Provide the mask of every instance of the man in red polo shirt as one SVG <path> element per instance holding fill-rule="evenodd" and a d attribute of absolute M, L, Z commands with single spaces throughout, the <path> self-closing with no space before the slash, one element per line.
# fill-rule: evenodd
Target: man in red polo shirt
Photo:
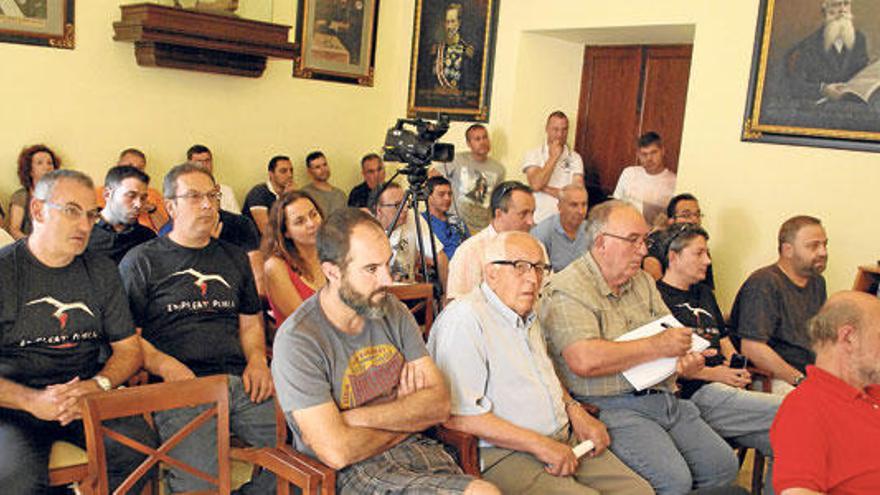
<path fill-rule="evenodd" d="M 809 324 L 809 337 L 817 356 L 815 366 L 807 366 L 807 378 L 787 396 L 778 412 L 770 434 L 775 457 L 774 489 L 781 495 L 837 494 L 858 494 L 877 493 L 880 488 L 880 391 L 880 299 L 861 292 L 841 292 L 831 297 Z"/>

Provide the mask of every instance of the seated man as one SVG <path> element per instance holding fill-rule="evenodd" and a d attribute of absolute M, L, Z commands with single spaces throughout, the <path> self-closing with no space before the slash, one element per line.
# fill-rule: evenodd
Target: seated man
<path fill-rule="evenodd" d="M 877 454 L 877 447 L 880 443 L 880 424 L 877 417 L 880 404 L 880 301 L 874 296 L 857 292 L 842 292 L 832 296 L 809 323 L 809 339 L 816 352 L 815 365 L 807 366 L 807 379 L 785 398 L 770 433 L 773 448 L 777 455 L 775 486 L 777 492 L 784 495 L 853 494 L 877 493 L 880 482 L 880 458 Z"/>
<path fill-rule="evenodd" d="M 673 224 L 658 243 L 666 253 L 663 257 L 669 260 L 666 272 L 656 285 L 664 301 L 678 321 L 701 334 L 719 354 L 707 359 L 706 367 L 690 376 L 680 378 L 680 398 L 691 400 L 700 409 L 701 417 L 721 436 L 742 446 L 756 448 L 770 460 L 765 483 L 767 493 L 772 495 L 772 452 L 769 439 L 769 430 L 783 397 L 778 395 L 746 390 L 746 386 L 752 381 L 747 369 L 731 367 L 731 357 L 736 351 L 729 337 L 723 317 L 712 290 L 703 283 L 710 262 L 707 245 L 708 235 L 702 228 L 693 223 Z"/>
<path fill-rule="evenodd" d="M 157 236 L 154 231 L 138 223 L 140 213 L 147 202 L 149 178 L 145 173 L 134 167 L 128 166 L 117 166 L 110 169 L 106 176 L 103 190 L 105 205 L 101 211 L 101 216 L 97 223 L 93 226 L 87 249 L 91 252 L 108 256 L 117 264 L 131 248 Z"/>
<path fill-rule="evenodd" d="M 419 253 L 419 247 L 416 229 L 415 216 L 409 214 L 409 207 L 405 207 L 401 212 L 400 216 L 389 238 L 392 248 L 392 257 L 390 263 L 392 278 L 397 282 L 414 282 L 421 277 L 421 263 Z M 374 213 L 376 218 L 386 232 L 390 229 L 398 208 L 402 204 L 405 194 L 401 186 L 396 183 L 389 183 L 380 194 L 375 205 Z M 433 239 L 437 258 L 436 268 L 441 281 L 445 287 L 448 261 L 444 250 L 444 246 L 435 235 Z M 428 225 L 423 218 L 419 218 L 423 248 L 426 255 L 426 262 L 429 267 L 434 267 L 434 261 L 431 257 L 431 238 Z"/>
<path fill-rule="evenodd" d="M 347 201 L 345 193 L 340 189 L 329 183 L 331 173 L 326 156 L 320 151 L 313 151 L 306 156 L 306 172 L 312 180 L 300 190 L 309 194 L 317 203 L 323 215 L 328 216 L 337 209 L 346 207 Z"/>
<path fill-rule="evenodd" d="M 737 460 L 728 444 L 701 419 L 698 409 L 692 402 L 675 397 L 675 375 L 638 392 L 622 374 L 624 370 L 661 358 L 677 358 L 679 374 L 689 375 L 703 365 L 703 355 L 691 352 L 691 329 L 670 328 L 650 337 L 620 342 L 615 340 L 626 333 L 669 313 L 651 277 L 640 270 L 648 228 L 641 214 L 630 204 L 612 199 L 593 208 L 590 213 L 587 234 L 589 251 L 555 276 L 546 289 L 540 322 L 548 333 L 549 350 L 564 383 L 575 399 L 592 403 L 601 409 L 600 418 L 607 426 L 614 441 L 610 448 L 620 459 L 649 481 L 659 495 L 683 494 L 692 489 L 728 485 L 735 480 L 738 470 Z"/>
<path fill-rule="evenodd" d="M 186 154 L 188 162 L 204 167 L 210 174 L 214 174 L 213 152 L 207 147 L 200 144 L 195 144 L 188 149 Z M 220 209 L 237 214 L 241 214 L 241 209 L 233 190 L 229 185 L 218 183 L 218 189 L 221 194 L 221 198 Z"/>
<path fill-rule="evenodd" d="M 161 192 L 151 187 L 147 187 L 147 201 L 142 205 L 137 222 L 157 233 L 167 222 L 169 218 L 164 206 L 164 202 Z M 130 166 L 135 168 L 146 174 L 146 155 L 141 151 L 135 148 L 128 148 L 121 152 L 116 166 Z M 100 186 L 96 188 L 98 206 L 102 208 L 105 206 L 105 201 L 104 186 Z"/>
<path fill-rule="evenodd" d="M 384 164 L 380 156 L 375 153 L 370 153 L 361 158 L 361 171 L 364 181 L 353 188 L 349 194 L 347 204 L 349 207 L 362 208 L 368 208 L 375 202 L 376 196 L 385 180 L 385 171 Z"/>
<path fill-rule="evenodd" d="M 470 234 L 468 228 L 461 219 L 456 216 L 450 211 L 452 204 L 452 195 L 451 182 L 442 176 L 436 176 L 428 179 L 425 184 L 428 200 L 428 211 L 422 213 L 423 218 L 429 221 L 434 234 L 443 245 L 443 249 L 448 259 L 452 259 L 457 248 Z"/>
<path fill-rule="evenodd" d="M 465 296 L 457 299 L 444 310 L 432 330 L 428 347 L 438 366 L 451 383 L 452 416 L 445 426 L 479 436 L 483 479 L 490 481 L 507 493 L 593 493 L 586 486 L 602 493 L 653 494 L 651 487 L 606 449 L 610 439 L 604 425 L 590 415 L 562 388 L 546 350 L 543 332 L 533 312 L 543 278 L 550 271 L 539 242 L 527 234 L 514 231 L 500 234 L 488 243 L 484 270 L 485 282 Z M 590 439 L 596 447 L 585 458 L 577 459 L 571 447 Z"/>
<path fill-rule="evenodd" d="M 671 198 L 666 208 L 667 224 L 665 228 L 654 230 L 648 237 L 648 253 L 644 259 L 642 268 L 657 281 L 662 277 L 668 263 L 660 245 L 659 240 L 666 228 L 673 225 L 684 223 L 689 223 L 701 226 L 703 215 L 696 197 L 688 193 L 682 193 Z M 714 289 L 713 265 L 710 263 L 703 283 Z"/>
<path fill-rule="evenodd" d="M 211 234 L 217 223 L 219 201 L 217 185 L 207 170 L 191 163 L 171 168 L 164 180 L 166 206 L 174 222 L 171 232 L 132 249 L 119 266 L 135 322 L 142 330 L 145 370 L 167 382 L 217 374 L 228 374 L 230 387 L 230 422 L 232 433 L 257 448 L 275 444 L 275 414 L 272 400 L 273 386 L 266 358 L 262 310 L 247 257 L 243 250 L 225 241 L 214 239 Z M 213 426 L 198 430 L 173 449 L 171 454 L 204 471 L 217 473 L 216 456 L 205 454 L 216 450 Z M 189 408 L 156 413 L 155 420 L 160 437 L 166 439 L 200 412 Z M 169 474 L 169 483 L 173 491 L 206 489 L 206 482 L 173 468 Z M 273 493 L 275 480 L 271 473 L 264 471 L 256 476 L 244 489 L 246 493 Z"/>
<path fill-rule="evenodd" d="M 773 372 L 773 392 L 785 395 L 804 379 L 805 367 L 814 362 L 815 356 L 810 347 L 806 329 L 807 320 L 817 312 L 826 299 L 826 283 L 821 275 L 827 264 L 827 237 L 819 219 L 807 216 L 794 216 L 782 224 L 778 237 L 778 259 L 776 263 L 753 272 L 740 289 L 736 297 L 731 314 L 731 326 L 742 340 L 742 352 L 759 367 Z"/>
<path fill-rule="evenodd" d="M 586 188 L 579 184 L 570 184 L 561 188 L 558 205 L 558 213 L 545 219 L 531 230 L 531 234 L 541 242 L 548 253 L 553 271 L 561 271 L 577 258 L 583 256 L 586 251 L 586 219 L 588 203 L 588 197 Z"/>
<path fill-rule="evenodd" d="M 61 440 L 85 447 L 85 440 L 81 420 L 81 397 L 86 394 L 108 390 L 124 383 L 142 365 L 142 355 L 116 266 L 106 257 L 84 253 L 92 225 L 98 216 L 93 182 L 81 172 L 59 169 L 46 175 L 37 183 L 30 207 L 33 229 L 30 236 L 0 250 L 0 394 L 0 486 L 5 494 L 42 494 L 48 492 L 48 459 L 53 442 Z M 114 489 L 138 466 L 145 456 L 114 441 L 106 441 L 109 484 Z M 156 446 L 155 436 L 140 416 L 109 421 L 106 426 L 151 446 Z M 109 343 L 110 354 L 103 363 L 99 358 L 107 352 Z"/>
<path fill-rule="evenodd" d="M 507 181 L 499 184 L 492 192 L 490 200 L 490 207 L 493 217 L 490 225 L 461 244 L 450 264 L 446 295 L 448 299 L 464 296 L 483 282 L 483 254 L 487 243 L 501 232 L 512 231 L 528 232 L 534 225 L 533 216 L 535 209 L 535 200 L 530 187 L 516 181 Z"/>
<path fill-rule="evenodd" d="M 280 327 L 275 341 L 272 368 L 281 406 L 294 435 L 294 447 L 337 470 L 337 494 L 394 493 L 498 493 L 493 486 L 465 475 L 439 444 L 417 433 L 449 418 L 449 396 L 445 381 L 428 354 L 416 323 L 405 306 L 386 292 L 392 282 L 389 266 L 392 250 L 379 223 L 360 209 L 342 209 L 325 220 L 318 233 L 317 250 L 328 283 L 313 297 L 305 301 Z"/>
<path fill-rule="evenodd" d="M 254 222 L 261 236 L 265 234 L 267 230 L 269 209 L 280 194 L 294 187 L 292 164 L 288 156 L 277 155 L 270 159 L 268 166 L 268 178 L 266 182 L 255 186 L 248 192 L 242 210 L 242 214 Z"/>

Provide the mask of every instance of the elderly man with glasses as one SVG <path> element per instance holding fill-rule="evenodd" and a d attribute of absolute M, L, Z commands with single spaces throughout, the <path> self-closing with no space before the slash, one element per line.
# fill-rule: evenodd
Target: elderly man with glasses
<path fill-rule="evenodd" d="M 537 240 L 525 233 L 513 231 L 499 234 L 487 244 L 484 269 L 485 281 L 465 296 L 455 300 L 441 315 L 431 334 L 428 347 L 439 367 L 450 380 L 452 415 L 446 426 L 479 436 L 483 478 L 492 482 L 506 493 L 595 493 L 633 494 L 653 493 L 649 485 L 606 449 L 610 441 L 605 426 L 586 412 L 562 387 L 547 353 L 543 332 L 534 312 L 542 282 L 549 272 L 545 254 Z M 585 439 L 592 441 L 595 448 L 584 458 L 578 458 L 571 448 Z"/>
<path fill-rule="evenodd" d="M 645 389 L 637 390 L 621 373 L 627 369 L 662 358 L 676 358 L 678 373 L 692 374 L 704 365 L 703 355 L 692 352 L 692 330 L 685 328 L 669 328 L 652 336 L 621 342 L 616 338 L 670 313 L 651 278 L 639 268 L 645 255 L 648 227 L 641 214 L 628 203 L 613 199 L 596 207 L 590 213 L 587 234 L 589 248 L 585 255 L 554 276 L 545 290 L 545 299 L 540 316 L 542 327 L 547 329 L 549 350 L 564 383 L 575 399 L 597 405 L 601 410 L 600 417 L 614 440 L 610 450 L 648 481 L 659 495 L 688 493 L 691 489 L 729 485 L 735 480 L 738 469 L 736 458 L 727 443 L 702 420 L 698 409 L 692 402 L 675 397 L 675 375 Z"/>

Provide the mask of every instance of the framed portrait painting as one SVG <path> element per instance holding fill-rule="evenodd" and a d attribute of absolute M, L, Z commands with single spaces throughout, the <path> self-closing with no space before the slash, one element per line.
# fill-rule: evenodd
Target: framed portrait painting
<path fill-rule="evenodd" d="M 296 34 L 296 56 L 294 60 L 293 75 L 297 77 L 330 80 L 372 86 L 375 60 L 375 48 L 379 0 L 299 0 Z"/>
<path fill-rule="evenodd" d="M 490 96 L 499 0 L 416 0 L 413 42 L 407 112 L 409 117 L 423 117 L 436 118 L 438 114 L 446 114 L 453 120 L 487 122 L 489 117 Z"/>
<path fill-rule="evenodd" d="M 762 0 L 759 10 L 759 16 L 742 140 L 872 151 L 880 151 L 880 27 L 880 3 L 868 0 Z"/>
<path fill-rule="evenodd" d="M 75 45 L 74 14 L 74 0 L 0 0 L 0 41 L 5 42 L 26 44 L 68 49 L 73 49 Z"/>

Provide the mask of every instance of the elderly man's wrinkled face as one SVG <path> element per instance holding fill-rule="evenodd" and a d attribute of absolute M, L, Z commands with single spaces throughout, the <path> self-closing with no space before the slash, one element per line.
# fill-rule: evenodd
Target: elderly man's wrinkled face
<path fill-rule="evenodd" d="M 47 233 L 48 242 L 52 244 L 53 251 L 73 257 L 79 255 L 86 249 L 92 228 L 99 215 L 94 190 L 81 183 L 67 179 L 59 179 L 56 183 L 50 198 L 43 200 L 35 200 L 32 205 L 35 232 L 39 230 Z"/>
<path fill-rule="evenodd" d="M 839 53 L 844 46 L 849 50 L 853 49 L 855 42 L 855 30 L 854 26 L 850 0 L 826 0 L 823 4 L 823 9 L 825 26 L 823 32 L 823 45 L 826 51 L 831 50 L 833 46 Z"/>
<path fill-rule="evenodd" d="M 503 303 L 519 315 L 524 317 L 531 313 L 535 306 L 545 273 L 542 268 L 545 264 L 543 251 L 535 239 L 525 235 L 510 236 L 507 240 L 504 260 L 496 260 L 506 264 L 489 264 L 486 268 L 486 280 L 488 285 Z"/>
<path fill-rule="evenodd" d="M 874 299 L 864 303 L 863 327 L 859 329 L 854 337 L 854 343 L 850 357 L 853 371 L 864 384 L 880 384 L 880 301 Z"/>
<path fill-rule="evenodd" d="M 559 201 L 558 206 L 560 217 L 560 221 L 564 228 L 572 229 L 576 228 L 585 220 L 588 206 L 588 196 L 585 189 L 568 189 L 563 191 L 562 196 Z"/>
<path fill-rule="evenodd" d="M 641 214 L 632 207 L 620 207 L 611 213 L 604 231 L 599 234 L 594 249 L 598 255 L 597 259 L 607 279 L 629 280 L 639 272 L 642 260 L 647 253 L 646 240 L 649 228 Z"/>

